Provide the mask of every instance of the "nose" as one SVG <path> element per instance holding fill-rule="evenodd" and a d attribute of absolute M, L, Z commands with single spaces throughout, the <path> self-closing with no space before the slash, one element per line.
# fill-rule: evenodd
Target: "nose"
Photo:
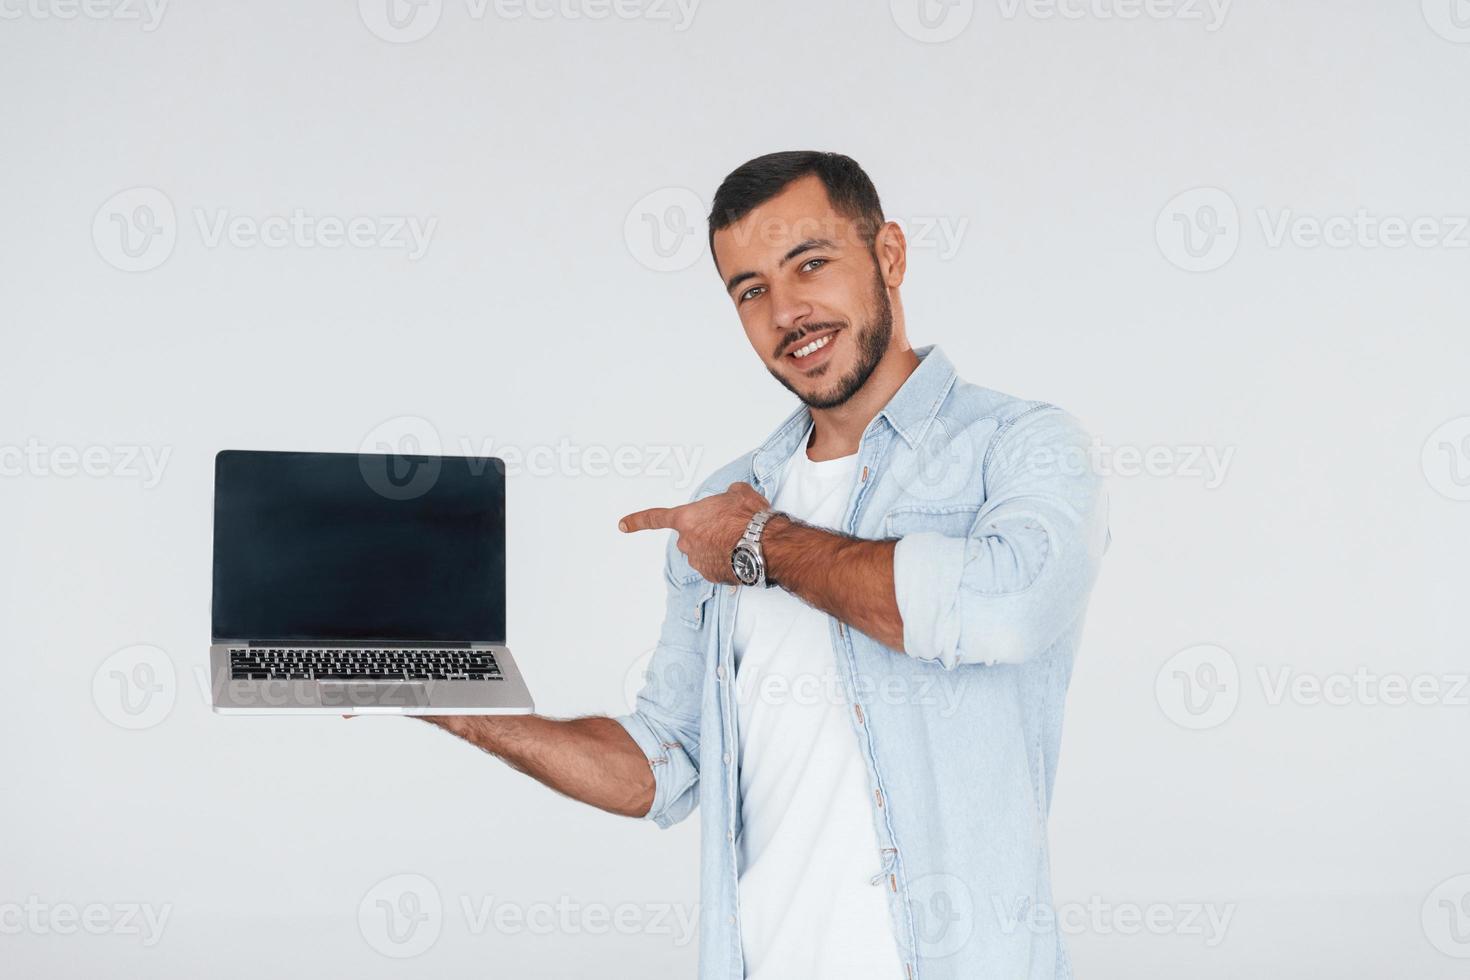
<path fill-rule="evenodd" d="M 776 332 L 783 334 L 800 328 L 813 312 L 810 303 L 803 298 L 798 291 L 788 288 L 780 290 L 771 289 L 771 305 L 772 326 Z"/>

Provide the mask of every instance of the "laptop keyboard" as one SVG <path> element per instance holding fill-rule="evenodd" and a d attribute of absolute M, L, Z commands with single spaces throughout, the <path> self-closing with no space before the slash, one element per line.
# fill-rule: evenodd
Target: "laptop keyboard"
<path fill-rule="evenodd" d="M 248 680 L 300 679 L 305 680 L 502 680 L 503 676 L 492 654 L 487 651 L 461 648 L 267 648 L 230 648 L 231 679 Z"/>

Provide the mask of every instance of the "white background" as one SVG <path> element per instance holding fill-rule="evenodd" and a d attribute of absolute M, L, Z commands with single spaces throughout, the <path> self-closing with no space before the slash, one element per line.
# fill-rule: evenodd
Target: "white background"
<path fill-rule="evenodd" d="M 1070 945 L 1080 977 L 1463 977 L 1470 943 L 1470 835 L 1466 835 L 1465 547 L 1470 530 L 1469 233 L 1455 221 L 1469 212 L 1470 7 L 1459 0 L 1251 2 L 1226 7 L 1096 0 L 1065 7 L 965 0 L 918 15 L 917 3 L 702 3 L 691 12 L 637 0 L 599 20 L 587 5 L 485 7 L 434 0 L 390 26 L 384 1 L 168 5 L 156 21 L 145 7 L 0 0 L 4 223 L 0 235 L 0 619 L 8 705 L 0 721 L 0 961 L 7 976 L 691 976 L 697 952 L 675 923 L 697 901 L 697 820 L 667 832 L 570 803 L 417 721 L 216 718 L 206 704 L 212 457 L 221 447 L 344 451 L 430 425 L 446 452 L 572 447 L 574 461 L 511 472 L 511 644 L 547 714 L 619 713 L 662 616 L 661 536 L 622 537 L 614 521 L 635 508 L 683 501 L 692 489 L 659 447 L 695 458 L 698 478 L 759 442 L 792 405 L 750 352 L 703 248 L 703 207 L 727 171 L 772 149 L 839 149 L 863 163 L 913 246 L 903 297 L 914 344 L 940 343 L 969 381 L 1066 406 L 1112 451 L 1156 452 L 1150 473 L 1116 466 L 1110 480 L 1113 536 L 1074 678 L 1051 826 L 1057 899 L 1072 908 Z M 315 220 L 435 223 L 423 255 L 381 242 L 332 248 L 309 236 L 278 248 L 209 234 L 221 215 L 245 230 L 298 211 Z M 377 898 L 401 893 L 402 873 L 444 909 L 409 948 L 372 931 Z M 1282 676 L 1324 680 L 1360 673 L 1339 704 L 1274 693 Z M 99 936 L 26 910 L 100 905 Z M 1311 243 L 1309 223 L 1366 215 L 1336 246 Z M 626 446 L 636 474 L 608 475 L 582 453 Z M 160 937 L 122 921 L 129 902 L 169 914 Z M 68 474 L 67 454 L 92 448 L 104 475 Z M 1390 248 L 1393 222 L 1419 218 L 1422 241 Z M 1385 674 L 1439 693 L 1399 705 Z M 550 931 L 503 917 L 562 905 Z M 126 454 L 169 453 L 156 481 Z M 1223 936 L 1189 917 L 1199 908 L 1230 916 Z M 588 917 L 628 904 L 620 930 Z M 1229 459 L 1215 480 L 1192 453 Z"/>

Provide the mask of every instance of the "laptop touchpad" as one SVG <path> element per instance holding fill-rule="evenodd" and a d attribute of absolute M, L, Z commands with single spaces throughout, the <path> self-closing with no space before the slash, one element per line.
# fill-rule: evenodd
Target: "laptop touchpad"
<path fill-rule="evenodd" d="M 429 702 L 428 685 L 407 681 L 324 681 L 317 684 L 322 705 L 350 707 L 365 706 L 390 707 L 418 707 L 427 706 Z"/>

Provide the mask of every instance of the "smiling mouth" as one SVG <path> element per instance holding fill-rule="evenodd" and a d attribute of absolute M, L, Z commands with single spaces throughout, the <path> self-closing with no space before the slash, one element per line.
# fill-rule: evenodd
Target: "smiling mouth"
<path fill-rule="evenodd" d="M 794 348 L 783 356 L 783 359 L 790 359 L 799 364 L 805 365 L 812 364 L 825 359 L 827 351 L 836 336 L 837 330 L 832 330 L 819 335 Z"/>

